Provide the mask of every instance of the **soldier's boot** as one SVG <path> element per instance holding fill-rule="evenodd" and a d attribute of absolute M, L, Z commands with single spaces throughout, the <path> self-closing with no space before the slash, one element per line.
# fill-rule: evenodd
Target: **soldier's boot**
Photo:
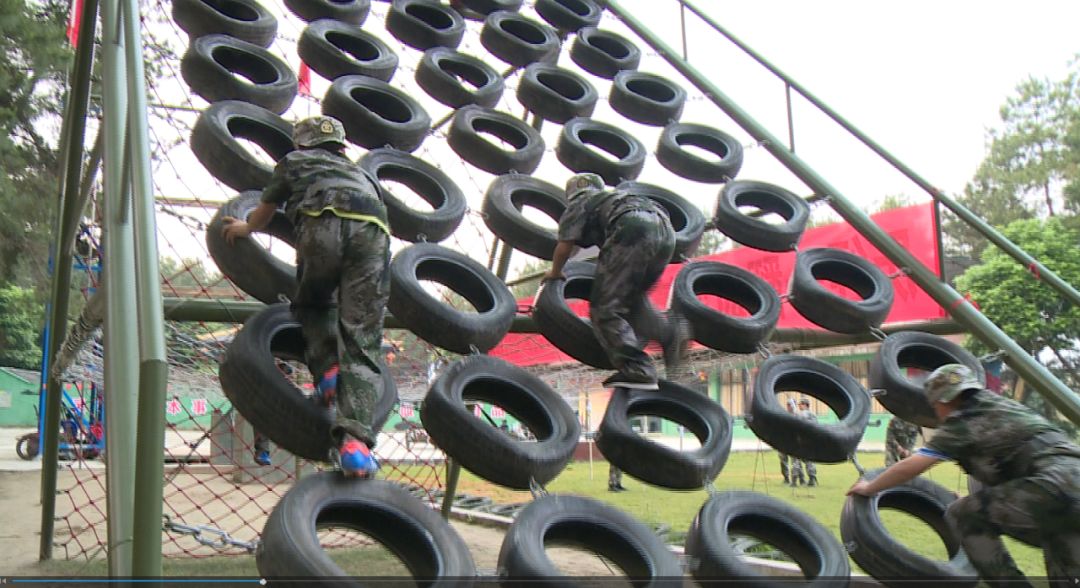
<path fill-rule="evenodd" d="M 783 483 L 784 485 L 788 485 L 790 484 L 790 480 L 789 476 L 785 473 L 784 475 L 783 473 Z"/>
<path fill-rule="evenodd" d="M 339 366 L 335 363 L 323 374 L 320 380 L 317 384 L 313 397 L 316 402 L 323 407 L 330 408 L 334 406 L 336 394 L 339 371 Z"/>
<path fill-rule="evenodd" d="M 809 480 L 807 485 L 810 487 L 814 487 L 818 485 L 818 482 L 815 476 L 810 476 Z"/>
<path fill-rule="evenodd" d="M 805 478 L 801 475 L 793 479 L 791 485 L 792 487 L 796 487 L 800 485 L 805 485 L 806 483 Z"/>

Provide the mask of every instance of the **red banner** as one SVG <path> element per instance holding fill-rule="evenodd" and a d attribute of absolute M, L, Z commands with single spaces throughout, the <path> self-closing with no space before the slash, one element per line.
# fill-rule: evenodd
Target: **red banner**
<path fill-rule="evenodd" d="M 938 273 L 940 254 L 937 241 L 932 202 L 888 211 L 872 215 L 875 222 L 926 266 Z M 795 252 L 775 253 L 744 247 L 695 259 L 718 261 L 747 269 L 767 281 L 780 294 L 786 293 L 796 257 Z M 888 275 L 897 274 L 897 267 L 846 222 L 806 230 L 799 244 L 801 250 L 824 247 L 846 250 L 868 259 Z M 489 353 L 518 365 L 532 365 L 575 361 L 555 348 L 540 335 L 510 333 Z M 894 303 L 886 323 L 936 319 L 946 316 L 945 311 L 907 276 L 897 275 L 892 281 L 895 293 Z M 672 284 L 682 265 L 671 265 L 650 292 L 650 298 L 658 308 L 667 308 Z M 785 301 L 778 328 L 818 328 L 804 318 Z M 706 304 L 737 316 L 746 316 L 746 311 L 729 301 L 712 296 L 705 298 Z M 579 315 L 586 316 L 587 304 L 571 304 Z M 827 287 L 846 296 L 855 297 L 855 293 L 844 293 L 844 288 L 826 283 Z M 519 301 L 519 305 L 532 305 L 531 297 Z"/>

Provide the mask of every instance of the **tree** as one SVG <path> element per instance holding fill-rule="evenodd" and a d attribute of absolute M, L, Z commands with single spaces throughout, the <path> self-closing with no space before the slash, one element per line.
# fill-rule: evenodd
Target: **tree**
<path fill-rule="evenodd" d="M 44 316 L 44 307 L 36 299 L 32 290 L 12 285 L 0 289 L 0 366 L 27 369 L 40 369 L 42 352 L 39 344 Z"/>

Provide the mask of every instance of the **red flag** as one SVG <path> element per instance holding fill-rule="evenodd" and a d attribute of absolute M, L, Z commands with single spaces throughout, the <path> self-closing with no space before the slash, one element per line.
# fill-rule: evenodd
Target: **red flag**
<path fill-rule="evenodd" d="M 298 94 L 305 96 L 312 96 L 311 85 L 311 72 L 307 64 L 301 61 L 298 74 Z M 75 0 L 80 2 L 83 0 Z"/>
<path fill-rule="evenodd" d="M 66 35 L 72 47 L 77 45 L 79 31 L 83 9 L 83 0 L 73 0 L 69 16 L 68 25 L 66 31 Z"/>

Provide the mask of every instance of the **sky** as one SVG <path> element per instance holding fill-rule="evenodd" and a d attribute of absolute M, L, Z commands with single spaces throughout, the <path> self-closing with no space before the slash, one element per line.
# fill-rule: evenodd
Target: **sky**
<path fill-rule="evenodd" d="M 1030 75 L 1059 80 L 1080 48 L 1074 29 L 1080 18 L 1080 3 L 1044 0 L 1026 2 L 1022 11 L 1015 2 L 961 0 L 888 2 L 761 0 L 741 2 L 698 0 L 698 4 L 735 35 L 936 186 L 952 194 L 960 193 L 985 154 L 987 130 L 999 125 L 998 110 L 1018 83 Z M 847 197 L 869 210 L 888 195 L 903 194 L 918 202 L 928 197 L 797 97 L 793 103 L 796 152 Z M 783 142 L 788 136 L 783 85 L 696 19 L 688 14 L 688 59 Z M 682 84 L 691 94 L 681 121 L 709 124 L 734 135 L 747 147 L 741 178 L 773 182 L 806 196 L 811 192 L 667 64 L 639 42 L 647 53 L 639 69 L 664 75 Z M 414 154 L 439 165 L 459 183 L 469 199 L 470 214 L 449 246 L 473 253 L 491 245 L 477 213 L 490 176 L 460 161 L 439 137 L 432 137 Z M 159 194 L 186 196 L 196 193 L 209 200 L 227 199 L 232 192 L 214 182 L 181 142 L 170 154 L 170 162 L 155 170 Z M 673 0 L 621 0 L 623 6 L 635 12 L 674 47 L 681 48 L 678 4 Z M 670 187 L 711 215 L 719 187 L 680 180 L 650 156 L 640 180 Z M 605 103 L 610 82 L 589 76 L 602 97 L 593 117 L 620 125 L 653 149 L 660 129 L 626 121 Z M 296 67 L 295 40 L 304 24 L 287 13 L 280 0 L 262 0 L 280 18 L 279 39 L 270 49 Z M 184 238 L 176 222 L 159 214 L 162 234 L 172 237 L 161 253 L 182 257 L 203 257 L 201 237 Z M 535 175 L 561 186 L 571 172 L 560 165 L 552 152 L 560 126 L 549 123 L 542 129 L 549 150 Z M 398 43 L 376 23 L 389 4 L 374 1 L 367 29 L 375 31 L 398 52 L 403 64 L 414 63 L 419 53 Z M 393 83 L 418 97 L 435 121 L 449 110 L 426 97 L 413 80 L 408 67 L 398 71 Z M 284 118 L 294 121 L 319 112 L 316 102 L 300 97 Z M 502 67 L 472 36 L 459 48 Z M 498 108 L 519 115 L 521 108 L 513 97 L 514 78 Z M 204 108 L 206 102 L 177 92 L 161 100 Z M 631 34 L 609 14 L 600 27 Z M 313 73 L 315 95 L 321 95 L 329 84 Z M 512 267 L 519 268 L 532 258 L 517 254 Z M 558 64 L 576 70 L 565 51 Z"/>

